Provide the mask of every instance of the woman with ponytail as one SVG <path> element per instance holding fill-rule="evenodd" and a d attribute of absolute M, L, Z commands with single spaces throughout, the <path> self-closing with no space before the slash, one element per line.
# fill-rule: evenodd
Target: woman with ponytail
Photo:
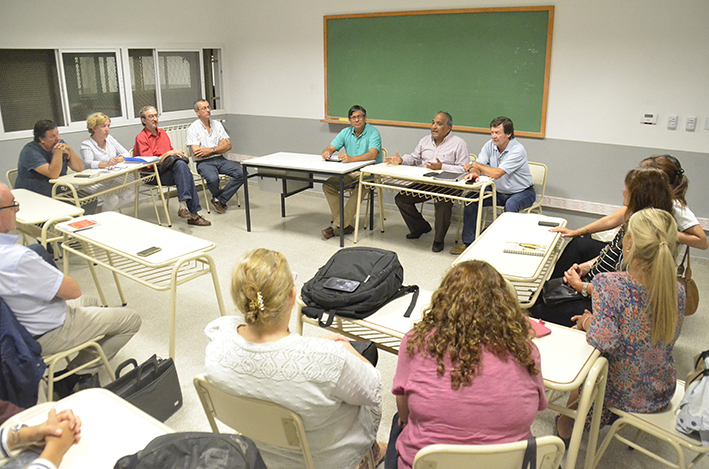
<path fill-rule="evenodd" d="M 380 449 L 375 440 L 381 415 L 382 382 L 379 372 L 365 359 L 354 350 L 348 340 L 338 334 L 322 338 L 304 337 L 291 333 L 288 328 L 297 293 L 288 263 L 282 254 L 265 249 L 258 249 L 246 254 L 235 268 L 232 276 L 231 293 L 235 306 L 243 315 L 243 319 L 236 316 L 221 317 L 208 325 L 205 331 L 210 341 L 206 349 L 205 376 L 214 386 L 234 395 L 255 398 L 279 404 L 299 414 L 303 420 L 315 467 L 319 469 L 332 468 L 356 468 L 371 447 L 377 457 Z M 305 468 L 301 453 L 256 443 L 268 468 Z"/>
<path fill-rule="evenodd" d="M 668 405 L 674 394 L 676 382 L 676 371 L 672 351 L 680 332 L 684 317 L 685 299 L 684 287 L 677 281 L 674 257 L 678 241 L 677 226 L 673 217 L 666 211 L 650 208 L 635 212 L 629 220 L 623 244 L 623 265 L 627 271 L 601 274 L 594 277 L 593 311 L 574 317 L 578 328 L 587 331 L 587 342 L 599 350 L 609 361 L 609 371 L 604 406 L 639 413 L 651 413 L 661 410 Z M 569 437 L 572 423 L 570 417 L 561 417 L 558 422 L 560 437 Z M 605 408 L 601 424 L 609 423 L 611 415 Z"/>

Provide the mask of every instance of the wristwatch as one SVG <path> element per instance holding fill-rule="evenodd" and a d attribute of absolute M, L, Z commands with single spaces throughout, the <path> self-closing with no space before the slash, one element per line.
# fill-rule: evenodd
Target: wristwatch
<path fill-rule="evenodd" d="M 588 282 L 585 282 L 580 293 L 582 296 L 582 297 L 586 298 L 589 296 L 588 291 Z"/>
<path fill-rule="evenodd" d="M 214 146 L 212 149 L 213 154 L 214 154 L 218 153 L 216 152 L 216 148 Z"/>

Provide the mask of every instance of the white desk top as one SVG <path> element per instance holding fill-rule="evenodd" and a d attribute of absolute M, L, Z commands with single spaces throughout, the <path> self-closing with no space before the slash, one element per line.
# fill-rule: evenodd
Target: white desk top
<path fill-rule="evenodd" d="M 15 189 L 11 191 L 16 201 L 20 202 L 20 209 L 17 215 L 17 221 L 22 224 L 33 225 L 43 223 L 53 218 L 62 217 L 75 217 L 83 214 L 84 210 L 77 207 L 51 198 L 26 189 Z"/>
<path fill-rule="evenodd" d="M 369 161 L 349 163 L 324 161 L 321 155 L 284 152 L 279 152 L 273 154 L 242 161 L 242 166 L 251 166 L 287 170 L 292 170 L 330 174 L 336 175 L 341 174 L 347 174 L 356 171 L 365 166 L 373 164 L 375 161 Z"/>
<path fill-rule="evenodd" d="M 364 175 L 375 175 L 394 178 L 399 178 L 418 182 L 457 188 L 463 190 L 478 190 L 482 185 L 494 183 L 494 181 L 483 177 L 481 181 L 478 181 L 473 184 L 467 184 L 463 181 L 443 180 L 423 175 L 427 173 L 433 172 L 433 170 L 423 167 L 403 165 L 396 165 L 384 163 L 380 163 L 363 169 Z"/>
<path fill-rule="evenodd" d="M 135 453 L 143 448 L 156 437 L 172 432 L 171 429 L 149 415 L 109 391 L 99 388 L 94 388 L 79 392 L 57 402 L 55 407 L 58 411 L 70 409 L 82 419 L 82 431 L 79 443 L 71 447 L 62 461 L 61 468 L 73 468 L 112 469 L 117 460 L 124 456 Z M 23 423 L 34 425 L 43 423 L 51 406 L 41 406 L 37 409 L 31 408 L 21 414 Z"/>
<path fill-rule="evenodd" d="M 79 239 L 104 248 L 130 258 L 142 264 L 153 266 L 163 265 L 189 254 L 200 251 L 208 251 L 216 247 L 212 242 L 115 212 L 106 212 L 85 217 L 100 224 L 89 229 L 74 232 L 64 223 L 57 224 L 57 229 Z M 136 256 L 138 252 L 154 246 L 160 247 L 161 251 L 145 257 Z"/>
<path fill-rule="evenodd" d="M 50 179 L 50 183 L 55 184 L 59 183 L 64 184 L 68 184 L 74 186 L 87 186 L 95 184 L 127 174 L 154 164 L 155 163 L 125 163 L 113 169 L 86 169 L 80 172 L 68 174 L 55 179 Z M 98 176 L 90 177 L 80 177 L 79 174 L 89 174 L 91 175 L 98 174 Z"/>
<path fill-rule="evenodd" d="M 526 214 L 505 212 L 500 215 L 490 227 L 485 231 L 455 260 L 453 264 L 473 259 L 484 260 L 496 268 L 502 275 L 511 280 L 534 279 L 540 272 L 552 249 L 560 239 L 561 234 L 550 232 L 550 227 L 537 225 L 540 220 L 556 222 L 562 226 L 566 225 L 566 219 L 533 214 Z M 539 256 L 505 253 L 503 251 L 507 242 L 521 242 L 543 245 L 547 247 L 546 256 Z"/>
<path fill-rule="evenodd" d="M 579 374 L 599 355 L 597 351 L 587 343 L 585 333 L 546 322 L 547 327 L 552 330 L 551 334 L 541 338 L 535 338 L 534 342 L 540 351 L 543 377 L 547 386 L 558 389 L 572 389 L 574 385 L 578 387 L 584 377 Z M 424 309 L 430 305 L 432 292 L 422 290 L 410 318 L 404 318 L 403 313 L 406 309 L 410 301 L 410 296 L 406 295 L 391 302 L 371 316 L 358 322 L 375 330 L 386 332 L 396 337 L 401 338 L 413 327 L 414 323 L 420 321 Z"/>

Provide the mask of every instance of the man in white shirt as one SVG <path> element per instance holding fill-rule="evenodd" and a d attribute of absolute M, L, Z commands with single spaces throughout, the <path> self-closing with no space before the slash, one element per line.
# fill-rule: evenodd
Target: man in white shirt
<path fill-rule="evenodd" d="M 220 122 L 211 119 L 211 109 L 207 100 L 197 100 L 194 105 L 194 109 L 199 119 L 191 124 L 187 131 L 187 139 L 186 143 L 190 148 L 196 160 L 198 173 L 207 181 L 207 186 L 212 195 L 211 202 L 216 212 L 222 214 L 227 210 L 227 203 L 244 183 L 243 172 L 240 165 L 222 156 L 232 148 L 229 136 Z M 220 174 L 228 175 L 231 179 L 222 190 L 220 186 Z"/>
<path fill-rule="evenodd" d="M 413 166 L 424 166 L 429 169 L 463 173 L 465 164 L 469 163 L 469 154 L 466 142 L 461 138 L 452 134 L 452 116 L 446 112 L 439 112 L 432 118 L 431 135 L 422 138 L 412 153 L 399 156 L 398 152 L 393 156 L 385 158 L 385 162 L 389 164 L 401 164 Z M 410 231 L 407 235 L 407 239 L 417 239 L 421 236 L 431 231 L 431 227 L 414 205 L 430 198 L 410 195 L 399 193 L 394 199 Z M 435 208 L 435 225 L 434 242 L 432 248 L 433 252 L 439 252 L 443 250 L 445 237 L 450 224 L 452 209 L 452 201 L 436 200 L 434 204 Z"/>
<path fill-rule="evenodd" d="M 43 354 L 48 355 L 72 348 L 100 335 L 105 336 L 99 342 L 109 360 L 123 347 L 138 330 L 142 320 L 133 310 L 123 307 L 103 308 L 95 298 L 82 297 L 81 289 L 76 280 L 64 274 L 54 266 L 45 261 L 32 249 L 16 244 L 18 237 L 7 233 L 16 229 L 16 214 L 20 207 L 8 187 L 0 183 L 0 295 L 19 321 L 42 347 Z M 91 352 L 82 351 L 67 365 L 71 370 L 96 357 Z M 101 365 L 100 363 L 84 369 L 89 373 L 95 373 Z"/>

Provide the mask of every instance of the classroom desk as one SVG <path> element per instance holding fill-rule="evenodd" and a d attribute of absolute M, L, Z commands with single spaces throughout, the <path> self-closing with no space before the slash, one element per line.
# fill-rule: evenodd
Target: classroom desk
<path fill-rule="evenodd" d="M 169 330 L 169 356 L 175 359 L 175 338 L 177 286 L 204 275 L 211 274 L 213 284 L 218 303 L 220 315 L 226 315 L 214 260 L 206 252 L 215 248 L 214 243 L 186 234 L 114 212 L 107 212 L 85 217 L 99 223 L 95 227 L 75 232 L 65 223 L 57 224 L 57 229 L 65 234 L 62 246 L 65 252 L 64 261 L 64 272 L 68 273 L 68 252 L 86 259 L 103 304 L 108 305 L 95 270 L 94 263 L 112 271 L 122 304 L 128 304 L 119 281 L 119 274 L 157 291 L 170 291 Z M 136 253 L 154 246 L 161 247 L 160 251 L 142 258 Z"/>
<path fill-rule="evenodd" d="M 82 215 L 84 210 L 76 206 L 65 203 L 26 189 L 12 189 L 12 193 L 16 201 L 20 203 L 20 208 L 16 215 L 17 229 L 24 235 L 36 238 L 46 248 L 49 243 L 61 239 L 62 235 L 53 230 L 57 223 Z"/>
<path fill-rule="evenodd" d="M 541 221 L 557 222 L 561 227 L 566 225 L 566 219 L 541 215 L 504 212 L 460 255 L 452 264 L 474 259 L 484 260 L 489 263 L 511 282 L 516 289 L 520 305 L 525 309 L 533 306 L 541 292 L 543 284 L 548 280 L 561 253 L 563 241 L 560 233 L 551 233 L 549 227 L 537 225 Z M 543 256 L 503 253 L 507 242 L 522 242 L 546 246 Z"/>
<path fill-rule="evenodd" d="M 603 405 L 607 374 L 607 362 L 605 358 L 600 357 L 600 352 L 587 344 L 584 332 L 549 323 L 545 325 L 552 330 L 551 334 L 533 340 L 540 352 L 541 358 L 542 375 L 547 389 L 550 409 L 574 417 L 575 422 L 565 467 L 574 469 L 582 437 L 584 424 L 592 404 L 599 408 Z M 401 338 L 421 319 L 424 310 L 430 303 L 432 292 L 422 290 L 410 318 L 403 317 L 412 297 L 406 295 L 391 302 L 369 317 L 361 320 L 348 319 L 336 316 L 329 329 L 342 334 L 354 340 L 371 340 L 378 348 L 398 355 Z M 577 410 L 567 409 L 564 401 L 561 405 L 554 402 L 556 393 L 577 389 L 583 384 Z M 600 412 L 595 412 L 590 430 L 588 447 L 595 450 L 589 451 L 584 466 L 590 469 L 595 451 L 600 424 Z M 299 296 L 296 302 L 296 332 L 302 334 L 303 322 L 318 327 L 318 321 L 307 317 L 301 311 L 304 304 Z"/>
<path fill-rule="evenodd" d="M 297 176 L 285 174 L 273 175 L 268 174 L 263 177 L 273 177 L 283 180 L 283 189 L 281 195 L 281 205 L 282 217 L 285 217 L 285 198 L 295 193 L 287 193 L 285 180 L 294 180 L 325 183 L 327 179 L 334 176 L 339 178 L 340 202 L 340 226 L 344 225 L 344 192 L 345 188 L 344 177 L 366 166 L 374 163 L 374 161 L 368 161 L 351 163 L 333 162 L 324 161 L 321 155 L 282 152 L 242 161 L 245 181 L 248 177 L 259 176 L 257 172 L 249 176 L 248 167 L 276 170 L 284 170 L 297 173 Z M 248 183 L 244 184 L 245 211 L 246 215 L 247 231 L 251 231 L 251 226 Z M 340 230 L 340 247 L 344 247 L 344 230 Z"/>
<path fill-rule="evenodd" d="M 48 181 L 53 184 L 52 193 L 53 198 L 75 204 L 78 208 L 111 193 L 128 189 L 135 189 L 134 215 L 137 219 L 139 204 L 139 187 L 154 180 L 158 189 L 168 226 L 172 225 L 163 193 L 159 173 L 153 169 L 145 170 L 150 166 L 154 166 L 154 163 L 123 162 L 118 169 L 86 169 L 78 173 L 73 173 Z M 79 175 L 99 174 L 93 177 L 83 177 Z M 159 216 L 157 206 L 155 206 L 156 216 L 159 222 Z"/>
<path fill-rule="evenodd" d="M 54 408 L 58 411 L 70 409 L 82 420 L 81 436 L 80 441 L 69 449 L 62 461 L 60 469 L 83 469 L 87 468 L 98 469 L 112 469 L 117 460 L 124 456 L 136 453 L 157 437 L 174 431 L 151 416 L 111 392 L 101 388 L 91 388 L 71 395 L 57 402 L 51 402 L 37 405 L 14 416 L 4 423 L 3 427 L 11 426 L 17 423 L 36 425 L 46 421 L 49 410 Z"/>
<path fill-rule="evenodd" d="M 467 205 L 474 202 L 478 202 L 478 215 L 476 229 L 476 236 L 480 234 L 484 199 L 491 198 L 492 202 L 493 218 L 496 217 L 496 192 L 494 180 L 486 178 L 473 184 L 467 184 L 462 181 L 437 180 L 423 175 L 433 171 L 424 167 L 380 163 L 361 169 L 360 178 L 354 236 L 354 243 L 358 242 L 359 217 L 362 198 L 365 190 L 375 188 L 404 193 L 408 195 L 418 195 L 431 198 L 435 201 L 452 201 Z M 382 217 L 380 213 L 381 231 L 384 231 Z M 475 192 L 479 193 L 477 197 L 470 197 Z"/>

